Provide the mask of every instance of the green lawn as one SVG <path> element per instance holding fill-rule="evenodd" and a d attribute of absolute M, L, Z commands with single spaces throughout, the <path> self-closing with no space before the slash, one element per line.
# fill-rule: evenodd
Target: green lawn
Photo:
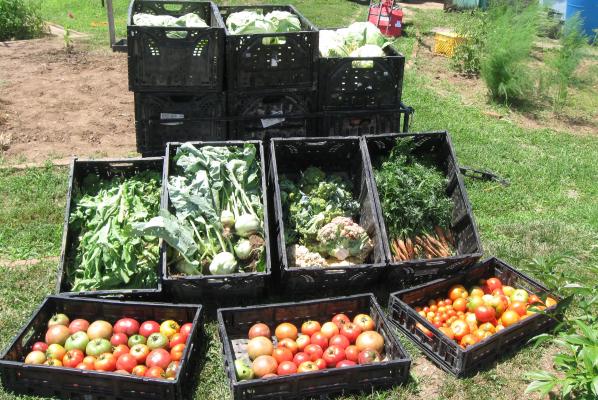
<path fill-rule="evenodd" d="M 578 261 L 561 263 L 557 269 L 589 285 L 598 285 L 598 277 L 586 274 L 586 266 L 598 264 L 598 186 L 596 162 L 598 158 L 598 136 L 579 136 L 572 132 L 556 132 L 549 129 L 525 129 L 511 122 L 486 115 L 479 106 L 465 106 L 459 96 L 436 93 L 431 84 L 434 79 L 413 68 L 406 71 L 404 102 L 416 108 L 412 131 L 449 130 L 461 164 L 491 170 L 511 181 L 510 187 L 503 187 L 495 183 L 465 180 L 480 231 L 486 255 L 496 255 L 517 266 L 527 265 L 532 258 L 571 255 Z M 54 290 L 56 262 L 46 261 L 28 266 L 8 265 L 10 260 L 55 256 L 59 254 L 67 175 L 66 168 L 47 168 L 22 170 L 0 170 L 0 261 L 0 271 L 4 277 L 0 284 L 0 326 L 4 333 L 0 339 L 0 348 L 5 346 L 44 296 Z M 469 379 L 456 379 L 436 369 L 423 374 L 415 372 L 407 385 L 392 390 L 341 398 L 365 400 L 426 398 L 432 400 L 532 398 L 522 393 L 527 385 L 522 376 L 526 371 L 543 368 L 548 359 L 543 354 L 554 352 L 554 345 L 536 350 L 526 349 Z M 210 343 L 206 364 L 200 376 L 196 399 L 225 399 L 230 397 L 215 325 L 208 324 Z M 295 1 L 298 8 L 318 25 L 331 26 L 363 19 L 367 10 L 355 2 L 338 0 L 325 1 Z M 59 23 L 68 19 L 62 13 L 72 6 L 78 25 L 72 29 L 93 32 L 99 39 L 105 28 L 92 28 L 88 22 L 103 16 L 99 1 L 73 1 L 45 0 L 43 8 L 48 18 Z M 415 39 L 411 36 L 399 41 L 399 47 L 409 56 Z M 415 360 L 422 361 L 422 356 L 410 342 L 402 341 Z M 125 1 L 117 0 L 117 4 L 124 22 Z M 24 399 L 0 391 L 0 399 Z M 434 22 L 423 22 L 415 26 L 424 31 Z M 448 19 L 460 18 L 449 13 Z"/>

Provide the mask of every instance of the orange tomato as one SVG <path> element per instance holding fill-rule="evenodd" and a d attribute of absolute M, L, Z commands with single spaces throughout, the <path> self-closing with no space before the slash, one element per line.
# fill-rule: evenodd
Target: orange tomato
<path fill-rule="evenodd" d="M 479 342 L 480 341 L 481 341 L 492 335 L 492 333 L 488 331 L 483 331 L 485 330 L 477 329 L 473 334 Z"/>
<path fill-rule="evenodd" d="M 436 312 L 438 311 L 438 307 L 435 305 L 431 305 L 430 307 L 430 311 L 432 312 Z"/>
<path fill-rule="evenodd" d="M 457 298 L 453 303 L 452 308 L 458 312 L 460 311 L 463 312 L 467 309 L 467 300 L 464 298 Z"/>
<path fill-rule="evenodd" d="M 478 328 L 478 330 L 494 333 L 496 332 L 496 328 L 492 323 L 488 322 L 481 324 Z"/>
<path fill-rule="evenodd" d="M 550 297 L 547 297 L 545 303 L 547 307 L 551 307 L 556 305 L 557 303 L 558 302 L 554 299 Z"/>
<path fill-rule="evenodd" d="M 528 300 L 529 304 L 543 304 L 543 303 L 540 298 L 536 295 L 535 294 L 531 294 Z"/>
<path fill-rule="evenodd" d="M 449 328 L 444 326 L 439 328 L 440 331 L 452 340 L 454 340 L 455 337 L 453 331 Z"/>
<path fill-rule="evenodd" d="M 429 337 L 433 337 L 434 336 L 432 332 L 421 324 L 420 323 L 416 323 L 416 328 L 418 329 L 425 334 L 425 335 Z"/>
<path fill-rule="evenodd" d="M 287 322 L 279 324 L 276 328 L 275 333 L 275 335 L 279 341 L 280 340 L 287 338 L 294 340 L 297 338 L 298 334 L 298 330 L 296 326 L 290 323 Z"/>
<path fill-rule="evenodd" d="M 450 298 L 446 298 L 448 299 L 445 299 L 445 305 L 452 305 L 453 303 L 453 302 Z"/>
<path fill-rule="evenodd" d="M 475 286 L 470 289 L 470 294 L 469 292 L 470 297 L 482 297 L 484 294 L 484 292 L 481 287 L 477 286 Z"/>
<path fill-rule="evenodd" d="M 475 335 L 471 334 L 468 334 L 463 336 L 460 340 L 460 345 L 464 348 L 466 348 L 479 342 L 479 340 Z"/>
<path fill-rule="evenodd" d="M 455 285 L 450 288 L 449 293 L 449 297 L 453 302 L 457 299 L 460 298 L 464 298 L 464 299 L 468 297 L 468 293 L 464 286 L 462 285 Z"/>
<path fill-rule="evenodd" d="M 501 317 L 501 322 L 504 327 L 508 327 L 514 324 L 519 321 L 520 317 L 518 313 L 512 310 L 506 310 Z"/>
<path fill-rule="evenodd" d="M 459 341 L 466 335 L 470 333 L 470 329 L 468 324 L 464 321 L 458 320 L 456 321 L 455 321 L 451 324 L 450 328 L 454 335 L 455 339 L 459 340 Z"/>
<path fill-rule="evenodd" d="M 525 315 L 527 311 L 527 305 L 522 302 L 521 302 L 515 301 L 517 302 L 512 302 L 508 309 L 516 312 L 521 316 Z"/>

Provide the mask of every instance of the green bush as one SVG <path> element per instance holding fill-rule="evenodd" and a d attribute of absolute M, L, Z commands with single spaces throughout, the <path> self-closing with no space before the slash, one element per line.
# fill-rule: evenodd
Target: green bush
<path fill-rule="evenodd" d="M 536 3 L 525 4 L 518 2 L 506 1 L 494 3 L 487 14 L 489 19 L 483 57 L 481 63 L 481 75 L 485 82 L 490 94 L 493 99 L 507 103 L 516 103 L 524 100 L 534 87 L 527 64 L 530 59 L 530 53 L 538 31 L 538 7 Z"/>
<path fill-rule="evenodd" d="M 27 0 L 0 0 L 0 41 L 13 40 L 29 39 L 41 36 L 44 26 L 42 18 L 40 14 L 38 5 Z"/>
<path fill-rule="evenodd" d="M 457 33 L 465 37 L 466 41 L 457 46 L 451 59 L 451 67 L 455 70 L 466 75 L 478 75 L 480 70 L 482 53 L 486 36 L 487 24 L 487 13 L 478 10 L 472 12 L 470 17 L 464 18 L 456 28 Z"/>

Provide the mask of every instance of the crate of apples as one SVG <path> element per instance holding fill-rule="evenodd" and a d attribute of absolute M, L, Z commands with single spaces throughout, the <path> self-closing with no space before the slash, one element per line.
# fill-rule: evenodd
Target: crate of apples
<path fill-rule="evenodd" d="M 377 387 L 386 387 L 398 384 L 408 377 L 410 362 L 372 294 L 352 296 L 304 302 L 218 310 L 220 332 L 235 399 L 263 399 L 272 398 L 272 391 L 276 391 L 277 396 L 293 398 L 341 391 L 345 392 L 367 390 Z M 299 379 L 300 384 L 287 384 Z"/>
<path fill-rule="evenodd" d="M 526 345 L 531 338 L 552 328 L 557 322 L 551 313 L 558 312 L 557 303 L 559 298 L 550 293 L 542 284 L 523 274 L 499 259 L 491 258 L 470 267 L 466 271 L 447 279 L 435 281 L 391 294 L 389 304 L 389 319 L 417 345 L 430 358 L 443 369 L 457 376 L 469 375 Z"/>

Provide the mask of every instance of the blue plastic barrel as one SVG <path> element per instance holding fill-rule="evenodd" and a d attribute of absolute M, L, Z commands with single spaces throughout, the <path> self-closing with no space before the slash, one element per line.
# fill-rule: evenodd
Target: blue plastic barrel
<path fill-rule="evenodd" d="M 598 0 L 568 0 L 565 17 L 570 19 L 575 14 L 579 12 L 583 20 L 583 29 L 585 34 L 591 39 L 595 37 L 594 29 L 598 29 Z"/>

